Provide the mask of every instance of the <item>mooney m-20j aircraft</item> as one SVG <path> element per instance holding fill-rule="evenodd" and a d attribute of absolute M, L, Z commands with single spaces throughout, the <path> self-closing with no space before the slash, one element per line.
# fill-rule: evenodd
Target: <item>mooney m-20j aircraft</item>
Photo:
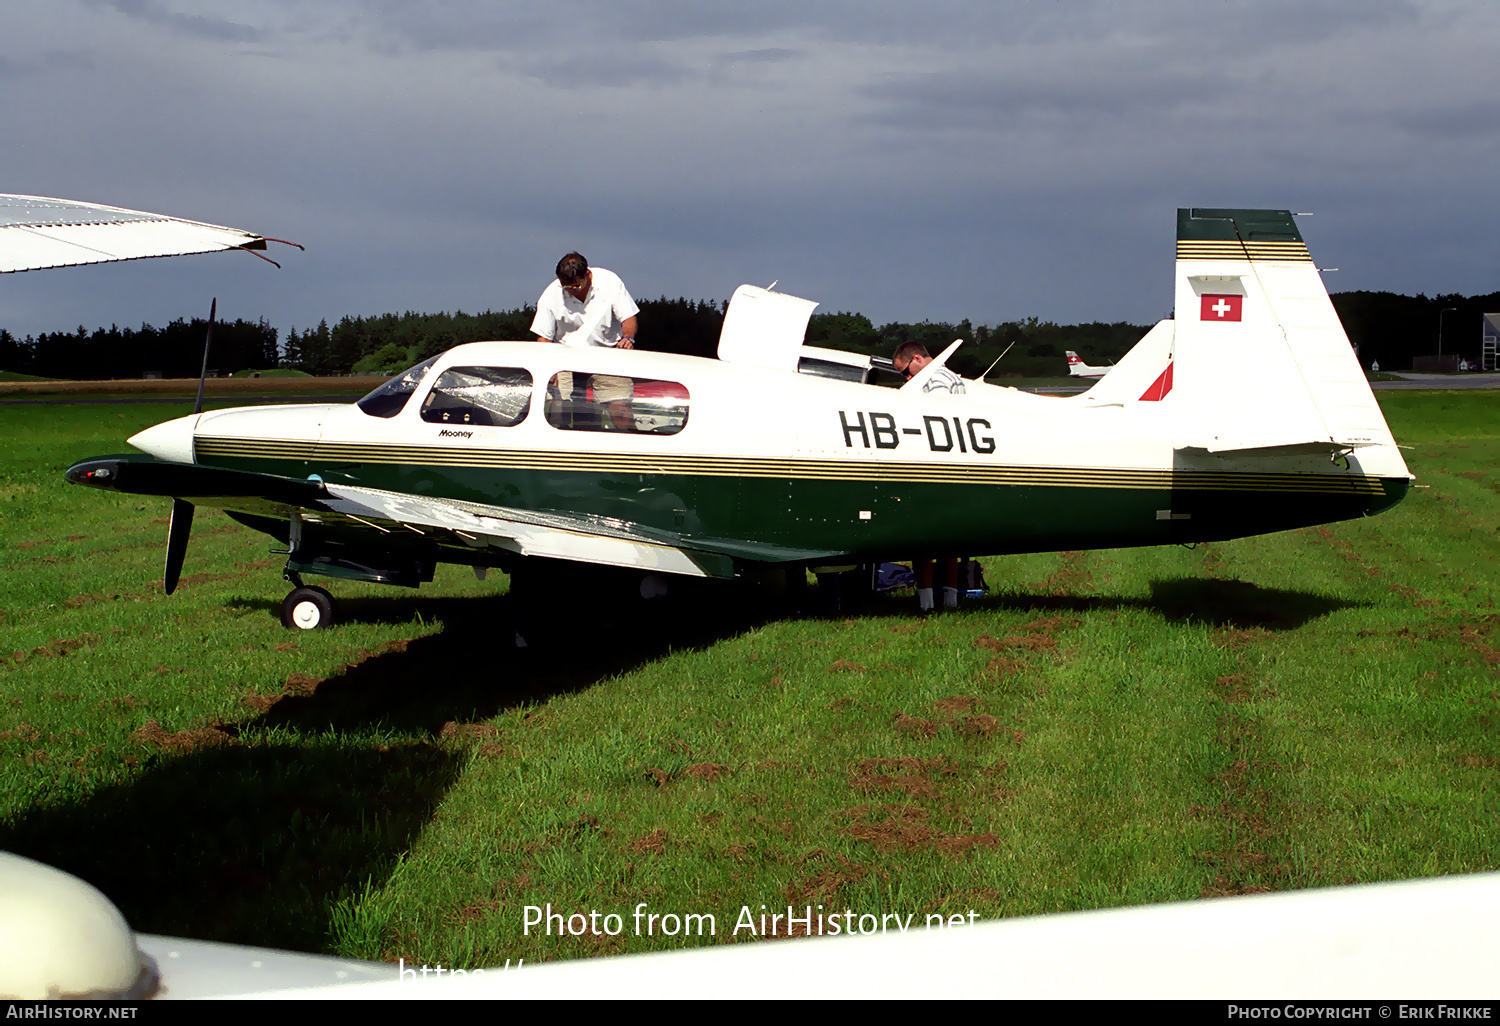
<path fill-rule="evenodd" d="M 725 317 L 717 359 L 504 340 L 463 345 L 412 368 L 353 404 L 224 409 L 171 420 L 129 439 L 143 453 L 87 459 L 66 471 L 74 483 L 216 507 L 285 544 L 285 576 L 296 586 L 282 606 L 287 625 L 308 628 L 331 622 L 332 599 L 301 581 L 310 575 L 417 586 L 442 562 L 512 571 L 530 559 L 556 559 L 707 578 L 749 577 L 765 571 L 927 556 L 995 554 L 1220 540 L 1376 514 L 1401 500 L 1411 479 L 1290 213 L 1270 210 L 1186 209 L 1178 212 L 1175 319 L 1160 322 L 1099 382 L 1082 395 L 1053 398 L 970 380 L 963 395 L 922 390 L 958 343 L 896 390 L 873 383 L 872 361 L 802 345 L 813 302 L 749 286 L 737 290 Z M 166 559 L 169 586 L 180 571 L 187 532 L 173 530 Z M 596 403 L 593 388 L 604 381 L 630 399 Z"/>

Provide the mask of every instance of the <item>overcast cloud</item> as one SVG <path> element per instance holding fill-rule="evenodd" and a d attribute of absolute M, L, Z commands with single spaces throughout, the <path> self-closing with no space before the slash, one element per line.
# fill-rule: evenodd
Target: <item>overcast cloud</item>
<path fill-rule="evenodd" d="M 278 254 L 283 271 L 236 253 L 0 277 L 0 326 L 21 333 L 202 316 L 214 295 L 226 316 L 265 316 L 283 332 L 350 314 L 515 307 L 535 301 L 559 255 L 572 248 L 621 274 L 637 297 L 726 298 L 740 282 L 765 283 L 874 320 L 1152 320 L 1169 314 L 1176 207 L 1263 206 L 1315 212 L 1301 226 L 1332 290 L 1481 293 L 1500 289 L 1496 240 L 1500 235 L 1500 5 L 1437 0 L 1032 2 L 460 2 L 13 0 L 0 11 L 0 127 L 7 191 L 107 203 L 240 227 L 305 244 Z"/>

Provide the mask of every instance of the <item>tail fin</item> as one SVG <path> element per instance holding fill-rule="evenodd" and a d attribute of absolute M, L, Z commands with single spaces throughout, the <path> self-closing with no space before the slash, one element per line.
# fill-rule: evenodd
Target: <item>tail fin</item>
<path fill-rule="evenodd" d="M 1084 405 L 1123 405 L 1128 402 L 1143 401 L 1159 401 L 1171 393 L 1174 326 L 1173 320 L 1163 320 L 1156 325 L 1088 390 L 1078 397 Z"/>
<path fill-rule="evenodd" d="M 1178 210 L 1175 335 L 1172 349 L 1172 393 L 1161 400 L 1175 405 L 1183 435 L 1183 446 L 1211 452 L 1337 452 L 1387 446 L 1404 477 L 1406 468 L 1292 216 L 1288 211 L 1193 208 Z"/>

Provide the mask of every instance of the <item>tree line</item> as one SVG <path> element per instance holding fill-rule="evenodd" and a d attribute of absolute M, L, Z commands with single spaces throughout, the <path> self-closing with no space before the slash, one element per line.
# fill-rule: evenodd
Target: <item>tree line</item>
<path fill-rule="evenodd" d="M 326 320 L 302 331 L 291 327 L 283 341 L 265 319 L 216 323 L 209 365 L 222 373 L 289 367 L 315 375 L 392 374 L 461 343 L 494 339 L 530 339 L 533 306 L 501 311 L 385 314 L 369 317 L 345 316 L 331 327 Z M 874 324 L 859 312 L 813 314 L 805 340 L 810 345 L 888 357 L 901 342 L 919 341 L 935 354 L 958 337 L 967 341 L 950 362 L 961 375 L 997 377 L 1065 375 L 1064 353 L 1070 349 L 1096 366 L 1118 361 L 1149 328 L 1125 322 L 1064 325 L 1033 319 L 978 326 L 967 321 Z M 201 366 L 206 320 L 176 320 L 165 327 L 79 329 L 18 338 L 0 329 L 0 369 L 46 377 L 85 379 L 136 378 L 154 372 L 166 377 L 196 377 Z M 1500 309 L 1500 292 L 1479 296 L 1406 296 L 1383 292 L 1334 293 L 1332 300 L 1364 367 L 1377 360 L 1383 369 L 1408 369 L 1414 356 L 1437 353 L 1440 327 L 1442 351 L 1478 361 L 1482 313 Z M 714 356 L 727 302 L 663 298 L 640 301 L 640 348 L 708 357 Z"/>

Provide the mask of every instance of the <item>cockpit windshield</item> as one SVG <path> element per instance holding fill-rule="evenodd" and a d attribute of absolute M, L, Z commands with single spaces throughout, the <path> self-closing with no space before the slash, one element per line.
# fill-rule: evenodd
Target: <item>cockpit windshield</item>
<path fill-rule="evenodd" d="M 439 358 L 435 356 L 395 376 L 359 400 L 357 404 L 362 411 L 369 415 L 384 418 L 391 418 L 400 413 L 413 393 Z"/>

